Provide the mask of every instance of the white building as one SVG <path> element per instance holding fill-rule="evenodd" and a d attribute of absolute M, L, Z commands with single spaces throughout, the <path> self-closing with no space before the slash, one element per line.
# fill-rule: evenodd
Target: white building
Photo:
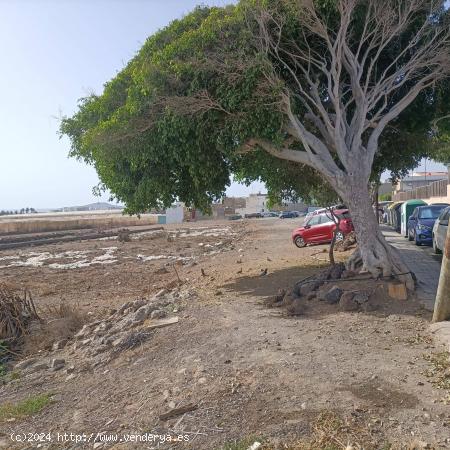
<path fill-rule="evenodd" d="M 259 193 L 257 194 L 250 194 L 246 199 L 246 207 L 244 208 L 236 209 L 236 213 L 243 215 L 247 214 L 260 213 L 269 211 L 268 202 L 268 195 Z"/>

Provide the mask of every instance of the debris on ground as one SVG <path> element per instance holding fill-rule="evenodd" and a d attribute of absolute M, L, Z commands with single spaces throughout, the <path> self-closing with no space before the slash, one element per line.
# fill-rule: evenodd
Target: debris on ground
<path fill-rule="evenodd" d="M 33 320 L 40 320 L 30 293 L 28 290 L 24 290 L 22 296 L 17 292 L 6 285 L 2 283 L 0 286 L 0 340 L 15 344 L 20 337 L 27 333 L 27 329 Z"/>
<path fill-rule="evenodd" d="M 165 421 L 183 414 L 196 410 L 199 406 L 195 404 L 190 404 L 176 408 L 174 408 L 167 412 L 160 415 L 159 417 L 161 421 Z"/>
<path fill-rule="evenodd" d="M 341 252 L 347 251 L 356 245 L 357 241 L 356 240 L 356 233 L 353 231 L 345 235 L 344 239 L 340 240 L 335 243 L 334 251 Z"/>
<path fill-rule="evenodd" d="M 131 234 L 130 230 L 125 228 L 118 231 L 117 238 L 119 242 L 130 242 L 131 240 Z"/>

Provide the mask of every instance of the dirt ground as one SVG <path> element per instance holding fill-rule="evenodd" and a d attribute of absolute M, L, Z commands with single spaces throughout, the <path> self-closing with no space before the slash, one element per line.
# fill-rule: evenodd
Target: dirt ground
<path fill-rule="evenodd" d="M 241 222 L 206 222 L 169 226 L 165 230 L 134 235 L 131 241 L 122 243 L 112 239 L 65 243 L 18 250 L 7 250 L 0 253 L 0 277 L 3 282 L 29 289 L 43 316 L 48 308 L 62 303 L 76 306 L 92 321 L 103 319 L 126 302 L 150 297 L 162 289 L 177 292 L 176 323 L 153 331 L 149 338 L 133 348 L 123 351 L 108 363 L 92 364 L 70 342 L 60 351 L 35 350 L 29 356 L 64 358 L 66 366 L 74 369 L 24 373 L 0 387 L 0 403 L 16 402 L 34 395 L 50 393 L 53 401 L 34 416 L 0 421 L 0 444 L 5 448 L 35 448 L 37 443 L 21 444 L 11 442 L 11 433 L 51 433 L 51 441 L 40 441 L 40 448 L 158 448 L 221 449 L 225 444 L 250 437 L 265 440 L 268 449 L 306 439 L 312 432 L 311 425 L 321 413 L 332 412 L 343 418 L 358 418 L 377 449 L 389 442 L 407 445 L 415 441 L 429 444 L 418 448 L 450 448 L 450 411 L 444 400 L 446 393 L 434 385 L 429 375 L 430 364 L 424 356 L 443 351 L 431 341 L 426 330 L 431 316 L 414 301 L 387 300 L 381 293 L 378 308 L 368 312 L 341 312 L 336 306 L 317 301 L 310 302 L 304 315 L 289 318 L 284 310 L 266 307 L 263 300 L 326 267 L 326 245 L 298 249 L 291 242 L 290 233 L 300 219 L 279 220 L 275 218 Z M 184 435 L 182 442 L 131 443 L 104 442 L 106 437 L 132 434 Z M 90 437 L 79 444 L 57 441 L 57 433 L 73 433 Z M 188 404 L 197 409 L 162 421 L 160 415 Z"/>

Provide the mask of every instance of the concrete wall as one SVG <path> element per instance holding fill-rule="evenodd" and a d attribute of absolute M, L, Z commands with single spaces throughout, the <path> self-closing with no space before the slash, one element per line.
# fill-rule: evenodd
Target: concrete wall
<path fill-rule="evenodd" d="M 166 223 L 169 224 L 174 224 L 172 223 L 178 224 L 182 223 L 184 218 L 184 206 L 181 204 L 176 204 L 170 208 L 166 209 Z"/>
<path fill-rule="evenodd" d="M 20 234 L 84 229 L 92 229 L 113 228 L 131 226 L 142 226 L 155 224 L 159 221 L 157 215 L 145 214 L 139 218 L 135 216 L 124 216 L 120 213 L 102 212 L 82 213 L 41 214 L 36 214 L 25 216 L 4 216 L 0 217 L 0 234 Z"/>
<path fill-rule="evenodd" d="M 428 204 L 437 203 L 449 203 L 450 205 L 450 183 L 447 187 L 447 196 L 445 197 L 432 197 L 428 199 L 425 199 L 425 200 Z"/>

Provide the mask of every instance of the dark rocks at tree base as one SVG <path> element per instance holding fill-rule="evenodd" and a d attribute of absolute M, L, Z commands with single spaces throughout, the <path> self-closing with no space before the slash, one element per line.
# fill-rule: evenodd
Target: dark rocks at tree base
<path fill-rule="evenodd" d="M 370 293 L 371 292 L 365 291 L 357 291 L 359 292 L 355 293 L 354 300 L 360 305 L 362 305 L 368 302 L 369 301 Z"/>
<path fill-rule="evenodd" d="M 334 304 L 338 303 L 343 293 L 343 290 L 336 286 L 333 286 L 331 289 L 326 292 L 323 296 L 323 300 L 330 304 Z"/>
<path fill-rule="evenodd" d="M 285 295 L 283 299 L 282 306 L 287 307 L 289 307 L 295 300 L 299 298 L 297 295 L 295 295 L 293 291 L 288 291 Z"/>
<path fill-rule="evenodd" d="M 293 291 L 294 295 L 301 297 L 306 297 L 311 293 L 317 290 L 323 285 L 324 281 L 331 280 L 336 280 L 341 278 L 344 271 L 345 271 L 345 267 L 344 263 L 339 263 L 334 265 L 333 265 L 322 271 L 316 276 L 299 282 L 294 285 Z"/>
<path fill-rule="evenodd" d="M 348 291 L 343 293 L 339 302 L 339 308 L 343 311 L 355 311 L 360 310 L 364 312 L 369 312 L 375 310 L 376 306 L 370 300 L 371 292 L 367 291 Z"/>
<path fill-rule="evenodd" d="M 293 293 L 298 296 L 305 296 L 311 292 L 316 291 L 323 283 L 322 281 L 316 280 L 306 280 L 308 281 L 298 283 L 294 286 Z"/>
<path fill-rule="evenodd" d="M 329 271 L 328 278 L 329 279 L 336 280 L 341 278 L 344 271 L 345 271 L 345 267 L 344 263 L 339 263 L 332 266 L 331 267 Z"/>
<path fill-rule="evenodd" d="M 354 296 L 355 298 L 355 292 L 351 291 L 348 291 L 343 293 L 339 301 L 339 308 L 343 311 L 357 311 L 359 308 L 359 304 L 355 301 Z"/>
<path fill-rule="evenodd" d="M 301 298 L 297 298 L 292 301 L 292 302 L 286 309 L 288 314 L 291 315 L 303 315 L 305 312 L 305 306 Z"/>
<path fill-rule="evenodd" d="M 346 278 L 352 278 L 357 276 L 357 272 L 355 272 L 351 270 L 344 270 L 342 274 L 341 278 L 345 279 Z"/>

